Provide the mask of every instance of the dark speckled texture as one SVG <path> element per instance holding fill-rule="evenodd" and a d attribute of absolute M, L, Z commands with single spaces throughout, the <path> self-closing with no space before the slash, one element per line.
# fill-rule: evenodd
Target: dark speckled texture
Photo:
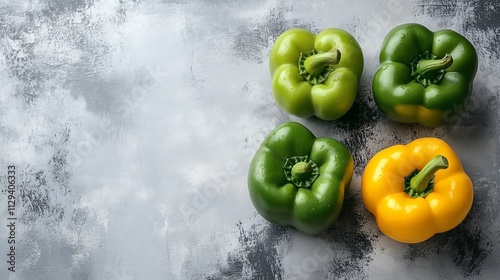
<path fill-rule="evenodd" d="M 41 0 L 27 2 L 3 1 L 0 5 L 0 202 L 2 224 L 6 224 L 7 193 L 7 165 L 16 166 L 16 272 L 9 272 L 2 264 L 0 279 L 121 279 L 429 279 L 496 279 L 500 272 L 500 114 L 499 45 L 500 3 L 492 0 L 426 0 L 412 1 L 325 0 L 317 1 L 253 0 L 249 1 L 175 0 Z M 422 244 L 402 244 L 389 239 L 379 232 L 372 215 L 364 208 L 360 194 L 360 180 L 367 162 L 380 149 L 426 136 L 441 137 L 455 149 L 474 184 L 475 198 L 472 209 L 464 222 L 449 232 L 437 235 Z M 303 123 L 317 135 L 337 138 L 353 152 L 355 172 L 338 221 L 331 229 L 316 237 L 305 236 L 291 228 L 271 225 L 256 213 L 248 196 L 246 179 L 249 162 L 265 135 L 279 124 L 291 120 Z M 419 22 L 434 30 L 449 28 L 462 33 L 476 46 L 480 62 L 471 101 L 456 121 L 437 128 L 391 123 L 377 109 L 371 93 L 371 81 L 378 66 L 378 53 L 384 36 L 392 27 L 405 22 Z M 339 27 L 351 32 L 360 42 L 365 58 L 365 68 L 355 104 L 345 116 L 334 122 L 293 118 L 277 108 L 271 94 L 268 55 L 274 40 L 285 30 L 295 26 L 317 32 L 328 27 Z M 0 228 L 0 262 L 6 263 L 8 250 L 6 226 Z"/>
<path fill-rule="evenodd" d="M 225 264 L 220 265 L 217 272 L 212 275 L 206 277 L 207 280 L 223 279 L 234 279 L 243 276 L 253 279 L 283 279 L 283 270 L 278 249 L 282 244 L 290 241 L 289 229 L 277 226 L 267 225 L 252 225 L 249 230 L 244 229 L 241 221 L 237 225 L 239 229 L 239 242 L 241 246 L 237 251 L 229 253 Z"/>

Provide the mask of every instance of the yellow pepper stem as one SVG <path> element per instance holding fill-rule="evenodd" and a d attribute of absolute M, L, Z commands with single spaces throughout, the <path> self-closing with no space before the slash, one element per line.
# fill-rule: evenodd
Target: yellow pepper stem
<path fill-rule="evenodd" d="M 417 193 L 421 193 L 428 189 L 432 179 L 437 171 L 448 168 L 449 164 L 447 158 L 441 155 L 437 155 L 432 159 L 414 176 L 410 180 L 410 188 L 413 192 Z"/>

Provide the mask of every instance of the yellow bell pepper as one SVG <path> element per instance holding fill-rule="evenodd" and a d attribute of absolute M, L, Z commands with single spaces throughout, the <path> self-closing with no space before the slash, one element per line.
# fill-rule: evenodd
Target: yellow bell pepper
<path fill-rule="evenodd" d="M 437 233 L 449 231 L 459 225 L 465 218 L 471 209 L 474 195 L 472 181 L 464 171 L 457 155 L 447 143 L 440 139 L 428 137 L 418 139 L 406 145 L 396 145 L 385 149 L 376 154 L 368 163 L 362 176 L 361 189 L 363 201 L 367 209 L 375 216 L 377 224 L 382 233 L 395 240 L 407 243 L 416 243 L 425 241 Z"/>

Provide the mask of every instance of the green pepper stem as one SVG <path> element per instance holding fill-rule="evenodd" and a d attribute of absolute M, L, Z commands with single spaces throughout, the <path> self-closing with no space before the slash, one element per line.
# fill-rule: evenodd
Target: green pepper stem
<path fill-rule="evenodd" d="M 333 70 L 333 66 L 339 63 L 341 55 L 339 50 L 335 49 L 325 52 L 318 53 L 317 49 L 313 49 L 306 52 L 301 52 L 298 60 L 297 65 L 299 70 L 299 74 L 308 82 L 313 85 L 321 84 L 325 82 L 328 78 L 330 74 Z"/>
<path fill-rule="evenodd" d="M 291 170 L 291 174 L 294 179 L 297 180 L 302 181 L 310 175 L 312 171 L 311 166 L 308 162 L 299 162 L 295 164 L 294 164 Z"/>
<path fill-rule="evenodd" d="M 415 176 L 411 178 L 410 183 L 410 188 L 415 192 L 420 193 L 425 191 L 428 187 L 431 180 L 434 176 L 437 171 L 448 168 L 448 162 L 447 158 L 441 155 L 437 155 L 426 164 Z"/>
<path fill-rule="evenodd" d="M 449 68 L 453 63 L 453 58 L 450 54 L 446 54 L 443 58 L 439 59 L 429 51 L 427 51 L 422 54 L 416 57 L 411 64 L 411 75 L 414 79 L 425 87 L 429 86 L 433 84 L 438 84 L 443 78 L 446 73 L 445 69 Z"/>
<path fill-rule="evenodd" d="M 308 57 L 305 59 L 304 64 L 305 70 L 312 76 L 317 76 L 322 74 L 326 70 L 330 67 L 339 63 L 341 57 L 341 53 L 338 49 L 334 49 L 327 52 L 318 53 Z"/>
<path fill-rule="evenodd" d="M 430 73 L 441 70 L 449 68 L 453 63 L 453 59 L 451 55 L 449 54 L 445 54 L 444 58 L 438 59 L 423 59 L 419 61 L 416 67 L 416 71 L 415 72 L 422 76 L 426 76 Z"/>
<path fill-rule="evenodd" d="M 293 183 L 297 187 L 302 188 L 309 188 L 315 180 L 319 175 L 319 169 L 317 165 L 307 156 L 293 156 L 288 158 L 287 158 L 284 164 L 283 169 L 286 178 L 288 182 Z"/>

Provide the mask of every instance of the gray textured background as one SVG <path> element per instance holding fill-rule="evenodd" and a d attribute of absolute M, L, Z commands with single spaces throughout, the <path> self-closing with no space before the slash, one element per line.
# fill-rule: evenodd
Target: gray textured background
<path fill-rule="evenodd" d="M 26 2 L 2 1 L 0 7 L 0 193 L 1 224 L 7 224 L 6 174 L 8 165 L 16 165 L 17 186 L 16 273 L 6 271 L 7 227 L 0 226 L 1 279 L 414 279 L 488 279 L 500 273 L 499 168 L 499 54 L 500 4 L 493 0 L 460 1 L 456 0 L 380 1 L 190 0 L 153 1 L 115 0 L 35 0 Z M 359 194 L 361 173 L 368 160 L 380 149 L 425 136 L 441 137 L 455 148 L 475 186 L 475 199 L 471 212 L 464 222 L 453 230 L 416 245 L 397 243 L 380 234 L 371 215 L 364 208 Z M 300 121 L 319 136 L 333 137 L 345 143 L 353 153 L 357 168 L 339 220 L 332 229 L 317 237 L 306 237 L 289 228 L 270 225 L 257 215 L 248 197 L 246 179 L 249 161 L 265 135 L 277 125 L 288 120 Z M 477 47 L 480 65 L 471 102 L 459 121 L 434 129 L 388 122 L 376 109 L 370 90 L 371 80 L 378 65 L 378 54 L 383 37 L 394 26 L 407 22 L 418 22 L 433 30 L 449 28 L 462 33 Z M 357 102 L 346 116 L 335 122 L 294 119 L 277 108 L 271 95 L 267 57 L 271 46 L 280 33 L 291 27 L 304 27 L 316 32 L 328 27 L 344 28 L 358 39 L 365 54 L 365 69 Z"/>

